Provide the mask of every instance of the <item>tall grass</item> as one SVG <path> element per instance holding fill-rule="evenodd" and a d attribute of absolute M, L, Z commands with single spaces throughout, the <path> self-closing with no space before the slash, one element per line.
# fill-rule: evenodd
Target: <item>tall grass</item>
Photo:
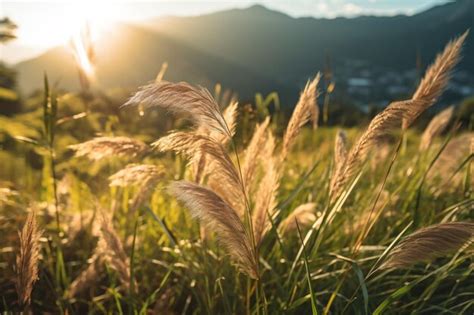
<path fill-rule="evenodd" d="M 474 309 L 472 271 L 473 208 L 471 167 L 473 132 L 458 133 L 457 124 L 445 134 L 454 111 L 453 106 L 435 117 L 422 135 L 408 129 L 441 95 L 458 60 L 466 33 L 448 44 L 429 69 L 412 98 L 394 102 L 373 118 L 365 129 L 340 130 L 327 127 L 316 129 L 319 113 L 317 105 L 319 73 L 304 88 L 286 127 L 273 124 L 270 115 L 252 123 L 253 133 L 248 137 L 243 136 L 241 125 L 245 118 L 243 107 L 220 96 L 220 86 L 214 96 L 205 88 L 164 81 L 161 71 L 156 81 L 142 88 L 121 107 L 129 115 L 131 107 L 138 107 L 141 119 L 158 108 L 167 111 L 174 128 L 157 139 L 154 130 L 134 136 L 114 120 L 95 119 L 93 106 L 81 123 L 95 127 L 80 143 L 73 143 L 62 129 L 70 120 L 61 120 L 62 97 L 55 98 L 46 84 L 42 121 L 44 133 L 37 139 L 17 136 L 23 146 L 31 146 L 44 156 L 42 177 L 49 194 L 38 194 L 35 189 L 14 178 L 0 190 L 1 222 L 6 241 L 2 240 L 1 283 L 2 310 L 8 312 L 172 314 L 295 314 L 470 313 Z M 9 242 L 27 213 L 19 244 Z M 405 154 L 399 154 L 405 140 L 407 144 Z M 41 238 L 37 221 L 45 229 Z M 314 128 L 304 128 L 312 119 Z"/>

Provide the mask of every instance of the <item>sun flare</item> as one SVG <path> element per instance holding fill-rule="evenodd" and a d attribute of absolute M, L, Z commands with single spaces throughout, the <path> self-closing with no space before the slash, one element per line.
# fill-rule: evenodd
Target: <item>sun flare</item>
<path fill-rule="evenodd" d="M 93 62 L 94 54 L 91 36 L 90 29 L 88 26 L 79 33 L 72 37 L 71 44 L 73 53 L 76 60 L 78 66 L 83 74 L 89 81 L 93 79 L 95 72 Z"/>
<path fill-rule="evenodd" d="M 29 46 L 40 47 L 50 47 L 58 45 L 68 45 L 72 37 L 79 35 L 87 24 L 90 29 L 92 41 L 97 41 L 110 27 L 110 26 L 123 18 L 123 7 L 118 5 L 115 6 L 105 1 L 98 1 L 94 2 L 85 0 L 87 1 L 69 1 L 62 4 L 58 4 L 48 13 L 47 17 L 31 14 L 25 17 L 31 21 L 35 21 L 34 28 L 30 26 L 21 25 L 18 31 L 18 40 L 23 43 Z"/>
<path fill-rule="evenodd" d="M 110 4 L 103 2 L 94 2 L 87 1 L 80 4 L 75 4 L 71 6 L 70 10 L 74 12 L 73 17 L 65 25 L 65 29 L 68 38 L 67 45 L 72 48 L 72 52 L 74 56 L 81 75 L 81 85 L 88 85 L 95 79 L 94 56 L 94 45 L 107 30 L 116 19 Z"/>

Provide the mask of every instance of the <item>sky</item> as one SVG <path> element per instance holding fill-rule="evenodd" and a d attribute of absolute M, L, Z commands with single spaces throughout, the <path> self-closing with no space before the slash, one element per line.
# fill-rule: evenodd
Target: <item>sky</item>
<path fill-rule="evenodd" d="M 0 45 L 0 60 L 12 64 L 39 54 L 49 48 L 54 46 L 67 44 L 73 35 L 77 34 L 86 21 L 92 25 L 98 34 L 107 32 L 107 25 L 117 21 L 136 22 L 162 16 L 177 15 L 181 16 L 198 15 L 233 8 L 242 8 L 257 4 L 261 4 L 271 9 L 283 12 L 294 17 L 308 16 L 333 18 L 337 16 L 378 15 L 413 14 L 449 0 L 258 0 L 214 0 L 210 1 L 186 0 L 114 0 L 58 0 L 42 1 L 0 0 L 0 18 L 7 16 L 19 25 L 17 33 L 18 39 L 6 45 Z"/>

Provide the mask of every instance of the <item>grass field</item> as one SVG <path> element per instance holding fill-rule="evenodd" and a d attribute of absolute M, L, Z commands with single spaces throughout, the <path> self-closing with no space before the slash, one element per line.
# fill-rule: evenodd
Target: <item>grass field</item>
<path fill-rule="evenodd" d="M 257 106 L 243 106 L 201 88 L 182 83 L 170 83 L 159 79 L 141 89 L 120 109 L 115 97 L 86 88 L 80 93 L 56 92 L 45 79 L 45 90 L 25 102 L 25 111 L 12 117 L 0 116 L 1 169 L 0 198 L 0 282 L 1 310 L 10 313 L 204 314 L 468 314 L 474 313 L 473 247 L 471 243 L 474 233 L 472 160 L 474 139 L 471 126 L 459 126 L 453 107 L 441 112 L 424 131 L 409 127 L 440 97 L 459 58 L 464 35 L 448 44 L 428 71 L 411 99 L 392 103 L 364 126 L 343 130 L 337 127 L 317 126 L 319 114 L 317 103 L 319 75 L 308 82 L 290 119 Z"/>

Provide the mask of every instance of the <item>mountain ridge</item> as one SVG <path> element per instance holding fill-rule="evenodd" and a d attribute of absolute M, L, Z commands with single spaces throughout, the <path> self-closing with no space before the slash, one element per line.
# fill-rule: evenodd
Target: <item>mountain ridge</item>
<path fill-rule="evenodd" d="M 168 62 L 169 66 L 165 78 L 172 81 L 188 81 L 211 88 L 217 83 L 221 83 L 226 88 L 231 86 L 238 91 L 243 90 L 248 96 L 259 91 L 251 88 L 259 83 L 264 91 L 269 92 L 279 84 L 272 80 L 243 67 L 237 66 L 220 57 L 209 55 L 158 32 L 154 32 L 133 24 L 119 24 L 118 28 L 105 40 L 95 46 L 97 58 L 97 82 L 104 88 L 122 87 L 132 89 L 152 81 L 161 68 L 162 62 Z M 35 58 L 18 63 L 15 68 L 19 74 L 19 87 L 30 87 L 24 90 L 27 94 L 36 88 L 41 88 L 41 77 L 45 71 L 52 81 L 58 81 L 60 87 L 67 90 L 80 88 L 77 76 L 77 70 L 71 51 L 65 47 L 54 47 Z M 228 73 L 238 73 L 248 80 L 238 80 L 236 75 L 229 77 Z M 132 69 L 138 68 L 139 72 Z M 117 49 L 121 53 L 116 53 Z"/>
<path fill-rule="evenodd" d="M 329 70 L 337 73 L 361 63 L 366 65 L 368 71 L 405 71 L 416 68 L 418 60 L 425 67 L 433 61 L 435 56 L 449 40 L 474 26 L 474 1 L 462 0 L 440 5 L 414 15 L 342 17 L 332 19 L 307 17 L 294 18 L 286 14 L 257 5 L 241 9 L 233 9 L 189 17 L 167 17 L 146 21 L 130 27 L 136 31 L 126 32 L 127 36 L 115 31 L 102 43 L 98 60 L 105 59 L 105 64 L 98 64 L 98 78 L 105 87 L 121 86 L 133 89 L 153 79 L 163 62 L 168 62 L 169 67 L 165 78 L 172 81 L 187 81 L 211 88 L 217 83 L 238 92 L 244 100 L 252 99 L 255 92 L 267 93 L 274 90 L 279 92 L 283 102 L 293 104 L 306 81 L 318 71 Z M 16 67 L 20 75 L 20 86 L 26 90 L 42 87 L 40 78 L 45 68 L 62 76 L 65 89 L 77 87 L 76 71 L 69 63 L 56 70 L 49 51 L 38 58 L 20 63 Z M 464 59 L 458 67 L 474 75 L 474 39 L 471 34 L 465 46 Z M 107 46 L 119 45 L 119 49 Z"/>

